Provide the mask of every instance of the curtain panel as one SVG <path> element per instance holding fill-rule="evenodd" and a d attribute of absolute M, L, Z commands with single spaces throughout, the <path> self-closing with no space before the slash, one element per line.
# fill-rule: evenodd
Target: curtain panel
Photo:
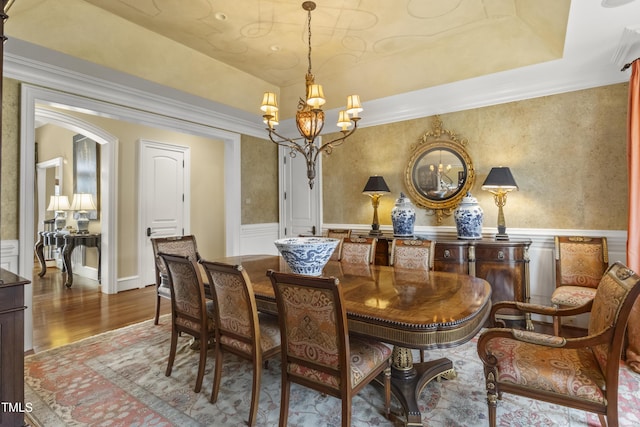
<path fill-rule="evenodd" d="M 627 135 L 629 187 L 629 200 L 627 254 L 627 266 L 636 272 L 640 272 L 640 59 L 635 59 L 631 65 L 632 69 L 629 88 L 628 123 Z M 628 340 L 628 346 L 626 352 L 626 362 L 636 372 L 640 373 L 640 298 L 635 304 L 628 322 L 627 332 Z"/>

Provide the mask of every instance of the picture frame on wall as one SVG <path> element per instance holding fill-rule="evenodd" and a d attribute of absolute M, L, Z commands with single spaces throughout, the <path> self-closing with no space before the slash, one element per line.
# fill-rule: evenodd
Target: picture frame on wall
<path fill-rule="evenodd" d="M 81 134 L 78 134 L 73 137 L 73 190 L 74 194 L 83 193 L 90 193 L 98 210 L 87 211 L 89 219 L 94 220 L 99 218 L 100 203 L 99 164 L 99 144 L 95 141 Z M 78 219 L 78 213 L 74 211 L 74 218 Z"/>

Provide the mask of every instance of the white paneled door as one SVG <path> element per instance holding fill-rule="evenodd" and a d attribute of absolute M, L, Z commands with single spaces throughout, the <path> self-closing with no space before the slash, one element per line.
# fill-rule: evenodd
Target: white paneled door
<path fill-rule="evenodd" d="M 158 143 L 146 140 L 139 140 L 140 157 L 139 179 L 140 239 L 140 259 L 141 287 L 155 283 L 155 270 L 151 238 L 179 235 L 185 234 L 189 208 L 185 200 L 190 200 L 187 196 L 189 177 L 188 164 L 189 148 L 185 147 Z"/>
<path fill-rule="evenodd" d="M 313 189 L 309 188 L 307 176 L 306 162 L 303 156 L 299 154 L 294 158 L 289 156 L 289 150 L 280 148 L 282 179 L 283 177 L 283 193 L 281 197 L 281 224 L 281 237 L 292 237 L 303 235 L 321 234 L 321 205 L 320 200 L 321 190 L 321 164 L 317 164 L 317 174 Z"/>

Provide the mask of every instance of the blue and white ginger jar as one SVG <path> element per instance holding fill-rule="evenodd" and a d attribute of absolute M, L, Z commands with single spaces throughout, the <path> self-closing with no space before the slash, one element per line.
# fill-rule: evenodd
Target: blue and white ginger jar
<path fill-rule="evenodd" d="M 483 210 L 479 205 L 476 198 L 473 197 L 469 191 L 453 214 L 456 222 L 457 232 L 458 239 L 474 240 L 475 239 L 482 239 Z"/>
<path fill-rule="evenodd" d="M 416 216 L 415 210 L 410 200 L 401 192 L 399 197 L 396 201 L 395 205 L 391 212 L 391 217 L 393 226 L 394 236 L 401 237 L 413 236 L 414 232 L 414 227 Z"/>

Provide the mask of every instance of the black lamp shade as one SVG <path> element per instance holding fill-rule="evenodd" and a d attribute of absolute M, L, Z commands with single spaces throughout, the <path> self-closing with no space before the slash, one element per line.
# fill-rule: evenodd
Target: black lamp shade
<path fill-rule="evenodd" d="M 363 190 L 363 193 L 368 194 L 373 194 L 386 193 L 390 192 L 390 190 L 382 176 L 370 176 Z"/>
<path fill-rule="evenodd" d="M 518 187 L 512 174 L 508 167 L 493 167 L 490 171 L 482 186 L 483 191 L 484 190 L 500 189 L 507 190 L 518 190 Z"/>

